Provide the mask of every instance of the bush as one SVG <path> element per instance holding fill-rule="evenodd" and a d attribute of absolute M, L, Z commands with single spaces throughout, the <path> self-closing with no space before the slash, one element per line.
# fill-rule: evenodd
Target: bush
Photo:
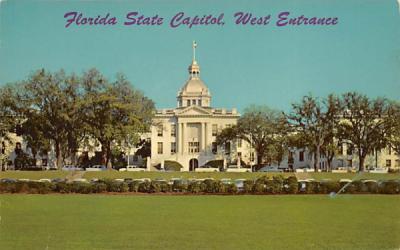
<path fill-rule="evenodd" d="M 186 182 L 181 180 L 175 180 L 172 186 L 172 191 L 177 192 L 186 192 L 188 190 L 188 186 Z"/>
<path fill-rule="evenodd" d="M 247 180 L 243 182 L 243 192 L 247 193 L 251 193 L 253 191 L 253 187 L 254 183 L 252 180 Z"/>
<path fill-rule="evenodd" d="M 340 183 L 336 181 L 324 181 L 319 184 L 319 193 L 326 194 L 333 192 L 337 193 L 340 189 Z"/>
<path fill-rule="evenodd" d="M 87 194 L 92 193 L 92 184 L 87 183 L 75 182 L 77 183 L 72 183 L 72 189 L 71 191 L 75 193 Z"/>
<path fill-rule="evenodd" d="M 366 192 L 371 193 L 378 193 L 379 191 L 379 186 L 377 182 L 365 182 L 364 184 L 366 191 Z"/>
<path fill-rule="evenodd" d="M 252 192 L 258 194 L 262 193 L 266 191 L 266 184 L 260 183 L 261 182 L 257 182 L 253 185 Z"/>
<path fill-rule="evenodd" d="M 0 183 L 0 191 L 3 193 L 15 193 L 17 190 L 16 186 L 18 185 L 15 183 Z"/>
<path fill-rule="evenodd" d="M 191 182 L 188 186 L 188 192 L 194 193 L 198 193 L 202 192 L 201 183 L 197 182 Z"/>
<path fill-rule="evenodd" d="M 238 190 L 235 184 L 231 183 L 233 184 L 226 184 L 227 186 L 227 193 L 234 194 L 235 194 L 239 191 Z"/>
<path fill-rule="evenodd" d="M 146 182 L 143 182 L 139 184 L 139 188 L 138 191 L 144 193 L 150 193 L 151 187 L 151 182 L 150 182 L 144 181 Z"/>
<path fill-rule="evenodd" d="M 390 180 L 382 183 L 380 187 L 380 193 L 389 194 L 399 194 L 400 192 L 400 182 L 398 181 Z"/>
<path fill-rule="evenodd" d="M 157 193 L 161 192 L 161 187 L 160 183 L 156 182 L 151 182 L 149 192 L 152 193 Z"/>
<path fill-rule="evenodd" d="M 292 194 L 296 194 L 298 191 L 298 182 L 296 177 L 295 176 L 291 176 L 286 179 L 285 178 L 284 185 L 286 193 Z"/>
<path fill-rule="evenodd" d="M 105 183 L 101 183 L 101 182 L 99 183 L 95 183 L 91 185 L 93 185 L 92 190 L 95 193 L 103 193 L 107 191 L 107 185 Z"/>
<path fill-rule="evenodd" d="M 56 184 L 56 189 L 55 187 L 56 192 L 63 193 L 71 193 L 72 191 L 72 184 L 63 182 L 60 182 Z"/>
<path fill-rule="evenodd" d="M 139 190 L 140 182 L 136 181 L 132 181 L 134 182 L 129 183 L 129 191 L 132 192 L 138 192 Z"/>

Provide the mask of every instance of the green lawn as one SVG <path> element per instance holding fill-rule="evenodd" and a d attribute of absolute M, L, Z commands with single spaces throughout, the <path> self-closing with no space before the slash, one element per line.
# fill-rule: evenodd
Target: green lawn
<path fill-rule="evenodd" d="M 304 195 L 298 196 L 205 196 L 105 195 L 1 195 L 0 249 L 398 249 L 400 245 L 400 196 L 368 195 L 344 195 L 333 198 L 319 195 L 309 196 Z"/>

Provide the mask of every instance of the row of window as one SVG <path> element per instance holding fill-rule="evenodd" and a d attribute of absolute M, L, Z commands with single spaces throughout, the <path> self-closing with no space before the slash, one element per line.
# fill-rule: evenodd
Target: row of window
<path fill-rule="evenodd" d="M 352 155 L 354 151 L 354 147 L 352 145 L 348 145 L 347 149 L 346 150 L 346 155 Z M 386 149 L 386 151 L 388 155 L 392 155 L 392 153 L 397 154 L 396 152 L 393 152 L 392 147 L 388 146 Z M 344 149 L 343 145 L 339 145 L 338 155 L 343 155 L 344 153 Z M 376 152 L 372 152 L 372 156 L 373 154 L 374 156 L 377 151 L 379 154 L 381 151 L 382 150 L 377 150 Z"/>
<path fill-rule="evenodd" d="M 200 151 L 200 143 L 198 142 L 188 142 L 188 145 L 189 153 L 199 153 Z M 164 152 L 163 146 L 163 142 L 158 142 L 157 145 L 157 154 L 163 154 Z M 215 154 L 217 153 L 218 149 L 217 143 L 216 142 L 212 142 L 212 153 Z M 226 143 L 225 146 L 225 153 L 230 155 L 231 149 L 230 143 Z M 176 142 L 171 142 L 171 154 L 175 154 L 176 152 Z"/>
<path fill-rule="evenodd" d="M 212 124 L 212 136 L 217 136 L 218 132 L 218 125 L 216 124 Z M 163 125 L 159 125 L 157 128 L 157 136 L 162 137 L 163 135 Z M 176 137 L 176 124 L 171 124 L 171 135 L 172 137 Z M 231 124 L 227 124 L 226 127 L 230 127 L 232 126 Z M 240 143 L 241 145 L 241 140 Z"/>
<path fill-rule="evenodd" d="M 186 100 L 186 106 L 202 106 L 202 100 L 200 99 L 194 99 L 190 100 Z M 180 100 L 179 103 L 179 107 L 182 107 L 182 100 Z"/>
<path fill-rule="evenodd" d="M 392 160 L 391 159 L 387 159 L 386 162 L 386 167 L 392 167 Z M 395 162 L 395 167 L 400 167 L 400 160 L 398 159 L 396 159 Z"/>

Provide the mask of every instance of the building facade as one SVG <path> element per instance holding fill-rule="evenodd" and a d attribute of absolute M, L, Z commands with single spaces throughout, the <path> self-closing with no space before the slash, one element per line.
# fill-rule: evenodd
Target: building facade
<path fill-rule="evenodd" d="M 177 108 L 158 110 L 155 115 L 154 122 L 151 133 L 151 162 L 153 166 L 159 164 L 163 165 L 165 161 L 174 161 L 179 163 L 183 167 L 182 171 L 192 171 L 196 168 L 206 165 L 210 161 L 224 158 L 226 154 L 230 156 L 237 153 L 237 144 L 234 148 L 227 147 L 223 149 L 217 146 L 216 141 L 216 136 L 218 132 L 225 128 L 236 124 L 240 115 L 235 108 L 229 110 L 224 108 L 216 108 L 212 107 L 212 99 L 211 94 L 207 86 L 200 78 L 200 67 L 195 58 L 195 43 L 193 49 L 193 59 L 188 68 L 189 78 L 177 94 Z"/>

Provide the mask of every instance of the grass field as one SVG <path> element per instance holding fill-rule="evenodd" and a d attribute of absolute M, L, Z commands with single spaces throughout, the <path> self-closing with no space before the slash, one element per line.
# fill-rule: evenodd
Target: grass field
<path fill-rule="evenodd" d="M 334 198 L 319 195 L 307 196 L 177 196 L 134 195 L 132 196 L 114 195 L 1 195 L 0 249 L 399 249 L 400 245 L 400 196 L 366 195 L 345 195 Z"/>
<path fill-rule="evenodd" d="M 89 180 L 93 178 L 109 178 L 113 179 L 118 178 L 149 178 L 153 179 L 160 178 L 164 179 L 177 178 L 206 178 L 210 177 L 216 179 L 226 178 L 237 179 L 239 178 L 254 179 L 265 175 L 272 176 L 280 173 L 260 173 L 259 172 L 253 173 L 208 173 L 186 172 L 129 172 L 107 171 L 100 171 L 98 172 L 87 172 L 83 173 L 83 177 Z M 376 179 L 380 180 L 393 179 L 400 179 L 400 173 L 392 174 L 384 174 L 362 173 L 359 174 L 353 173 L 302 173 L 297 175 L 298 179 L 313 178 L 317 180 L 326 179 L 338 180 L 341 179 Z M 13 178 L 17 179 L 24 178 L 32 179 L 51 178 L 65 178 L 68 174 L 72 175 L 72 172 L 62 171 L 7 171 L 5 172 L 0 172 L 0 178 Z M 281 173 L 283 175 L 287 177 L 296 173 Z"/>

